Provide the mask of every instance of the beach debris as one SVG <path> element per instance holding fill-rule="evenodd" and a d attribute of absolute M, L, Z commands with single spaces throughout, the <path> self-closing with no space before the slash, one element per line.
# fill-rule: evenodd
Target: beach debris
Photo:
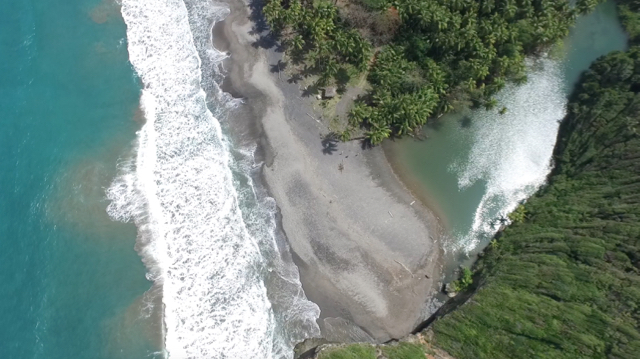
<path fill-rule="evenodd" d="M 393 216 L 391 212 L 389 210 L 388 212 L 391 217 L 392 219 L 393 217 Z"/>
<path fill-rule="evenodd" d="M 415 200 L 411 202 L 410 205 L 411 207 L 415 202 Z"/>
<path fill-rule="evenodd" d="M 316 122 L 320 124 L 321 122 L 317 119 L 312 116 L 312 115 L 307 112 L 306 114 L 311 118 L 316 121 Z"/>
<path fill-rule="evenodd" d="M 333 98 L 337 95 L 337 91 L 335 87 L 331 86 L 332 87 L 326 87 L 324 90 L 324 97 L 325 99 L 329 99 Z"/>
<path fill-rule="evenodd" d="M 401 266 L 413 277 L 413 274 L 404 264 L 397 260 L 393 260 Z"/>

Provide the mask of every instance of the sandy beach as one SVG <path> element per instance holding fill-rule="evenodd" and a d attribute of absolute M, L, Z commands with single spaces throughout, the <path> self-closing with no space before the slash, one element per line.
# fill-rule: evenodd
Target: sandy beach
<path fill-rule="evenodd" d="M 214 46 L 230 53 L 230 60 L 225 65 L 228 75 L 224 88 L 235 96 L 244 98 L 251 128 L 260 139 L 260 149 L 264 157 L 263 177 L 281 212 L 281 224 L 290 244 L 306 295 L 321 308 L 320 327 L 328 340 L 365 340 L 382 342 L 407 335 L 430 312 L 429 305 L 438 289 L 441 250 L 438 242 L 441 228 L 435 216 L 415 198 L 396 177 L 386 159 L 382 148 L 364 149 L 358 141 L 338 143 L 333 152 L 323 151 L 322 137 L 329 132 L 328 123 L 313 107 L 315 98 L 301 97 L 302 90 L 298 84 L 286 82 L 288 76 L 271 71 L 283 55 L 258 40 L 265 34 L 249 20 L 252 11 L 243 1 L 229 0 L 231 13 L 225 21 L 214 28 Z"/>

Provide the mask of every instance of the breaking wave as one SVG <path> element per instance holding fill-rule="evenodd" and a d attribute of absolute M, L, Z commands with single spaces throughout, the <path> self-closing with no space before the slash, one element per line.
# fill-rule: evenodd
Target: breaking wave
<path fill-rule="evenodd" d="M 144 85 L 140 101 L 146 122 L 138 133 L 135 155 L 120 164 L 120 173 L 106 193 L 111 202 L 107 209 L 112 219 L 135 222 L 139 232 L 137 249 L 148 269 L 148 276 L 156 285 L 162 297 L 166 356 L 173 358 L 290 358 L 293 344 L 307 337 L 320 335 L 315 320 L 319 314 L 318 306 L 306 300 L 285 242 L 276 230 L 276 204 L 256 180 L 261 166 L 253 161 L 254 148 L 236 148 L 226 138 L 216 117 L 221 118 L 237 103 L 218 88 L 215 80 L 220 80 L 220 65 L 225 56 L 211 46 L 211 27 L 228 14 L 228 8 L 206 1 L 160 0 L 122 0 L 122 12 L 126 25 L 130 61 Z"/>

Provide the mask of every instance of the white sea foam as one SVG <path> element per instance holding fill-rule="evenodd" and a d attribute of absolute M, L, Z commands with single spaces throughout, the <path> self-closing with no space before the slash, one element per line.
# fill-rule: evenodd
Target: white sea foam
<path fill-rule="evenodd" d="M 164 309 L 165 345 L 169 358 L 286 358 L 292 356 L 291 346 L 296 341 L 319 333 L 315 320 L 319 313 L 318 307 L 306 300 L 300 286 L 297 271 L 288 257 L 286 246 L 275 233 L 275 204 L 253 180 L 256 169 L 250 150 L 233 149 L 224 137 L 219 123 L 207 106 L 204 88 L 217 88 L 214 82 L 203 81 L 201 65 L 207 64 L 206 73 L 213 72 L 224 56 L 207 44 L 213 22 L 225 16 L 228 10 L 208 2 L 186 4 L 181 0 L 122 0 L 122 13 L 126 23 L 130 60 L 144 85 L 141 98 L 141 105 L 147 121 L 138 134 L 135 158 L 120 164 L 121 174 L 108 190 L 109 214 L 116 220 L 134 220 L 139 228 L 138 250 L 149 270 L 149 279 L 161 286 Z M 230 99 L 218 90 L 212 101 L 218 105 L 214 110 L 217 115 L 222 114 Z"/>
<path fill-rule="evenodd" d="M 517 207 L 519 203 L 529 197 L 544 183 L 551 168 L 551 159 L 559 124 L 566 112 L 566 98 L 563 88 L 563 78 L 561 65 L 551 59 L 543 59 L 529 62 L 529 81 L 521 86 L 509 85 L 496 96 L 500 107 L 507 106 L 507 112 L 502 115 L 497 114 L 497 110 L 486 111 L 482 110 L 476 111 L 474 125 L 479 127 L 473 131 L 472 148 L 467 158 L 454 164 L 452 170 L 458 174 L 458 186 L 462 191 L 477 182 L 485 183 L 486 191 L 475 213 L 472 226 L 469 233 L 463 234 L 459 246 L 468 252 L 474 249 L 481 239 L 491 237 L 500 227 L 500 220 Z"/>

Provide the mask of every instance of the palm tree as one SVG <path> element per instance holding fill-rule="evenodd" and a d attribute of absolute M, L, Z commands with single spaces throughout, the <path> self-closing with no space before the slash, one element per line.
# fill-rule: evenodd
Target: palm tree
<path fill-rule="evenodd" d="M 449 0 L 448 4 L 450 9 L 455 11 L 459 11 L 463 9 L 467 4 L 466 5 L 466 0 Z"/>
<path fill-rule="evenodd" d="M 484 106 L 487 111 L 489 111 L 493 109 L 497 106 L 498 103 L 496 99 L 495 98 L 491 98 L 487 100 L 486 99 Z"/>
<path fill-rule="evenodd" d="M 508 20 L 512 19 L 516 16 L 518 9 L 515 3 L 515 1 L 511 0 L 506 0 L 502 3 L 501 10 L 502 16 Z"/>
<path fill-rule="evenodd" d="M 277 30 L 281 29 L 282 25 L 282 21 L 283 9 L 281 5 L 280 0 L 271 0 L 263 7 L 263 12 L 270 26 Z"/>
<path fill-rule="evenodd" d="M 338 53 L 344 57 L 349 61 L 350 47 L 351 49 L 349 38 L 345 32 L 341 31 L 336 31 L 333 36 L 333 44 Z"/>
<path fill-rule="evenodd" d="M 370 43 L 359 36 L 353 47 L 354 49 L 349 57 L 353 58 L 354 65 L 361 71 L 364 71 L 368 66 L 370 61 L 371 55 L 371 51 L 372 51 Z"/>
<path fill-rule="evenodd" d="M 444 114 L 449 112 L 453 110 L 454 108 L 453 104 L 449 98 L 443 98 L 440 103 L 438 111 L 440 114 Z"/>
<path fill-rule="evenodd" d="M 374 109 L 368 106 L 362 102 L 357 102 L 354 106 L 349 113 L 348 120 L 350 125 L 354 127 L 358 126 L 365 122 L 371 115 Z"/>
<path fill-rule="evenodd" d="M 492 13 L 495 8 L 495 1 L 493 0 L 483 0 L 481 5 L 480 10 L 483 14 L 488 14 Z"/>
<path fill-rule="evenodd" d="M 339 69 L 338 63 L 332 58 L 328 58 L 324 65 L 323 74 L 326 74 L 327 78 L 331 78 L 335 76 L 337 73 Z"/>
<path fill-rule="evenodd" d="M 420 10 L 422 4 L 420 0 L 405 0 L 401 6 L 397 4 L 394 6 L 398 11 L 402 18 L 405 19 L 414 15 L 418 14 Z"/>
<path fill-rule="evenodd" d="M 384 139 L 388 138 L 391 134 L 391 130 L 387 127 L 383 127 L 379 128 L 375 128 L 370 130 L 365 133 L 365 140 L 369 142 L 370 144 L 374 146 L 380 144 Z"/>
<path fill-rule="evenodd" d="M 342 130 L 339 134 L 339 139 L 343 142 L 347 142 L 351 140 L 352 135 L 351 133 L 351 129 L 348 128 L 343 131 Z"/>
<path fill-rule="evenodd" d="M 288 19 L 287 24 L 293 26 L 302 21 L 303 21 L 305 10 L 302 6 L 301 2 L 298 0 L 291 0 L 289 3 L 289 7 L 286 11 L 288 14 Z"/>
<path fill-rule="evenodd" d="M 302 51 L 303 47 L 304 49 L 305 42 L 302 36 L 298 34 L 297 34 L 290 40 L 290 44 L 293 49 L 297 51 Z"/>

